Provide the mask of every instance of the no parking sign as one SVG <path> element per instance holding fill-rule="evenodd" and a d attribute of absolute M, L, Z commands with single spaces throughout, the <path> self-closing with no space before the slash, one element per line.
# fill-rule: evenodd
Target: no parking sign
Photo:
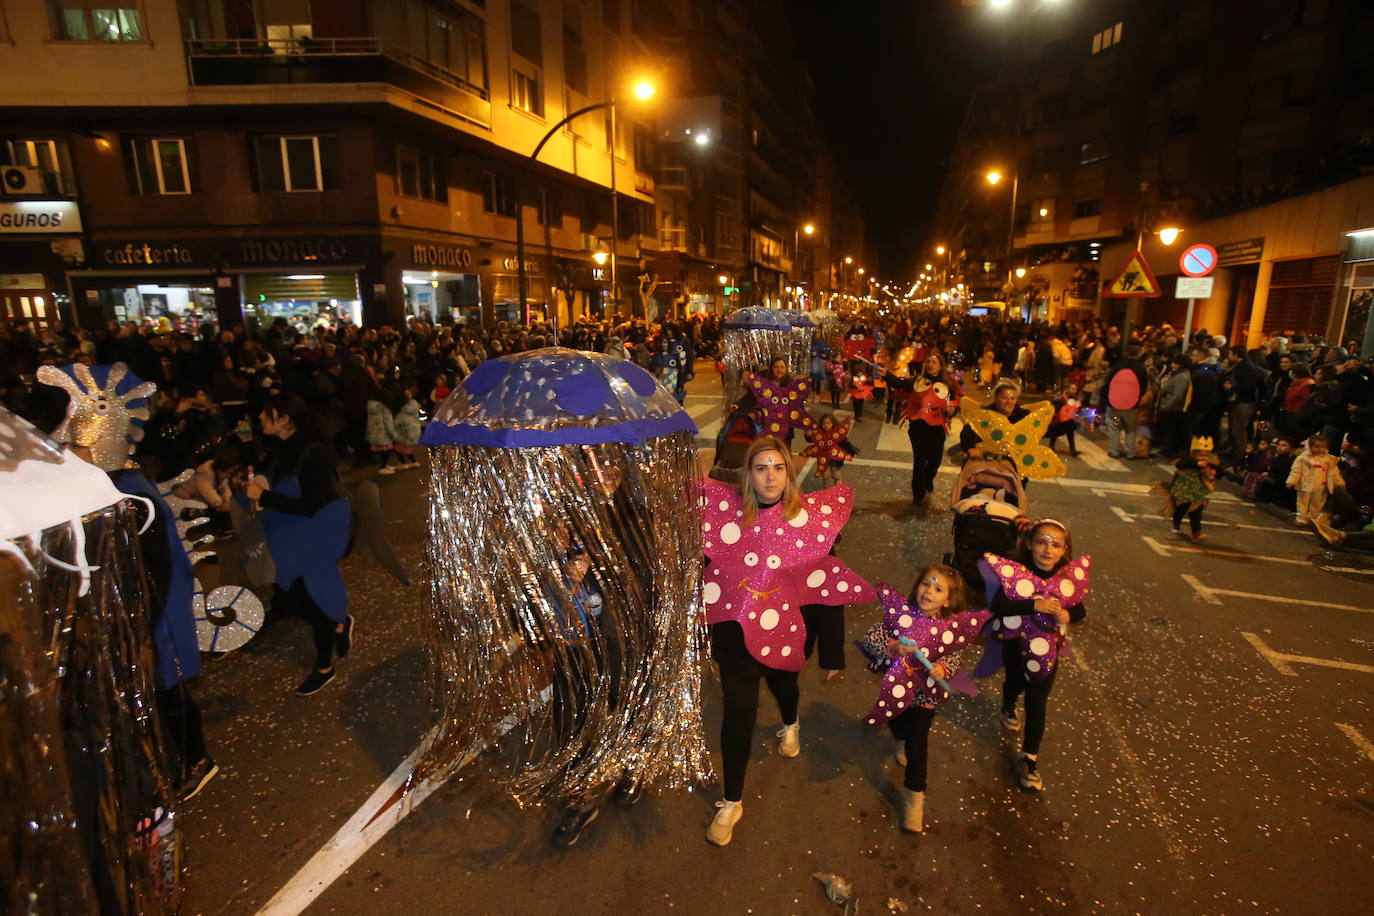
<path fill-rule="evenodd" d="M 1197 244 L 1191 246 L 1184 251 L 1180 258 L 1180 269 L 1187 277 L 1206 277 L 1217 267 L 1218 254 L 1215 248 L 1206 244 Z"/>

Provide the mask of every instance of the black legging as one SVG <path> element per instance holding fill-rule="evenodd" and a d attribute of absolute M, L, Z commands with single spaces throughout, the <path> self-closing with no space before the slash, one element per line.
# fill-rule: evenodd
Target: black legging
<path fill-rule="evenodd" d="M 204 738 L 201 713 L 194 699 L 185 685 L 181 684 L 171 688 L 159 689 L 155 692 L 157 710 L 169 742 L 178 751 L 180 776 L 183 780 L 192 768 L 206 758 L 208 754 Z"/>
<path fill-rule="evenodd" d="M 1022 747 L 1023 754 L 1038 755 L 1046 724 L 1047 701 L 1052 688 L 1055 676 L 1053 672 L 1043 680 L 1032 684 L 1027 681 L 1019 640 L 1003 640 L 1002 652 L 1006 675 L 1003 687 L 1003 712 L 1010 712 L 1015 709 L 1018 698 L 1025 692 L 1025 723 Z"/>
<path fill-rule="evenodd" d="M 916 420 L 908 423 L 908 433 L 913 455 L 912 486 L 912 500 L 918 502 L 933 491 L 935 478 L 943 458 L 946 432 L 943 426 L 936 426 Z"/>
<path fill-rule="evenodd" d="M 1046 431 L 1050 449 L 1054 449 L 1056 441 L 1061 435 L 1066 436 L 1071 452 L 1076 451 L 1075 433 L 1076 427 L 1076 420 L 1068 419 L 1050 425 Z"/>
<path fill-rule="evenodd" d="M 845 605 L 832 606 L 819 604 L 811 604 L 800 607 L 807 635 L 804 649 L 805 655 L 808 659 L 819 643 L 818 661 L 821 668 L 827 670 L 843 670 L 845 666 Z"/>
<path fill-rule="evenodd" d="M 755 660 L 747 651 L 741 627 L 731 621 L 711 625 L 712 655 L 717 664 L 723 691 L 723 714 L 721 737 L 724 798 L 728 801 L 741 801 L 758 709 L 759 680 L 764 680 L 778 704 L 783 725 L 797 722 L 800 692 L 797 673 L 768 668 Z"/>
<path fill-rule="evenodd" d="M 273 591 L 272 610 L 274 614 L 299 616 L 306 620 L 312 628 L 316 654 L 315 665 L 316 670 L 323 670 L 332 666 L 338 635 L 336 631 L 338 624 L 327 615 L 310 596 L 302 579 L 297 579 L 288 590 L 274 584 Z"/>
<path fill-rule="evenodd" d="M 907 761 L 904 774 L 904 787 L 913 792 L 925 792 L 927 779 L 928 736 L 935 714 L 935 709 L 919 706 L 912 706 L 888 722 L 889 728 L 894 736 L 903 741 Z"/>
<path fill-rule="evenodd" d="M 1193 535 L 1200 533 L 1203 508 L 1200 506 L 1190 511 L 1189 504 L 1177 504 L 1173 512 L 1173 526 L 1177 529 L 1181 524 L 1183 517 L 1187 515 Z"/>

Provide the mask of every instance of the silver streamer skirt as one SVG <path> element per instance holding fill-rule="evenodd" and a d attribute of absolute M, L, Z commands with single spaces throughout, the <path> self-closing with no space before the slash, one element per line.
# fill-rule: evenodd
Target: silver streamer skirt
<path fill-rule="evenodd" d="M 809 376 L 809 348 L 813 328 L 771 329 L 756 329 L 734 328 L 726 326 L 722 331 L 723 395 L 726 409 L 745 395 L 743 375 L 746 370 L 767 376 L 773 360 L 779 357 L 786 359 L 790 377 Z"/>
<path fill-rule="evenodd" d="M 596 798 L 628 776 L 651 788 L 686 788 L 712 778 L 700 714 L 700 672 L 706 637 L 699 601 L 702 544 L 696 506 L 695 445 L 691 432 L 679 432 L 634 443 L 503 448 L 447 444 L 432 450 L 428 558 L 432 573 L 430 597 L 435 619 L 431 645 L 431 673 L 441 719 L 412 776 L 411 786 L 435 775 L 493 784 L 523 805 L 543 800 L 576 805 Z"/>
<path fill-rule="evenodd" d="M 174 790 L 155 707 L 149 606 L 133 508 L 126 502 L 86 517 L 79 539 L 68 525 L 49 528 L 36 542 L 12 540 L 0 555 L 0 884 L 6 913 L 121 914 L 176 912 L 181 894 L 180 853 L 173 817 Z M 49 557 L 69 563 L 80 552 L 91 565 L 89 592 L 80 596 L 81 574 L 58 566 Z"/>

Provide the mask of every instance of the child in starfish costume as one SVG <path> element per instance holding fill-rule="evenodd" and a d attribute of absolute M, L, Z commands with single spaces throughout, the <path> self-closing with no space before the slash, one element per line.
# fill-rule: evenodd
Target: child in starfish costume
<path fill-rule="evenodd" d="M 910 596 L 905 599 L 887 583 L 877 583 L 878 597 L 884 609 L 884 618 L 860 647 L 873 658 L 882 674 L 881 689 L 874 706 L 862 719 L 868 726 L 886 723 L 894 736 L 905 743 L 896 760 L 905 768 L 902 796 L 902 830 L 919 833 L 923 828 L 924 795 L 926 788 L 929 732 L 937 706 L 951 695 L 946 685 L 977 694 L 966 674 L 952 682 L 962 650 L 975 640 L 991 613 L 987 609 L 968 610 L 963 580 L 958 572 L 950 567 L 932 564 L 921 569 Z"/>
<path fill-rule="evenodd" d="M 746 379 L 746 386 L 755 399 L 754 414 L 765 435 L 777 438 L 785 443 L 790 441 L 793 428 L 812 429 L 816 423 L 807 410 L 806 404 L 811 388 L 811 381 L 805 377 L 788 379 L 786 360 L 779 358 L 772 362 L 769 377 L 751 374 Z"/>
<path fill-rule="evenodd" d="M 1015 775 L 1023 789 L 1038 791 L 1044 788 L 1037 757 L 1045 728 L 1048 698 L 1053 686 L 1058 658 L 1067 657 L 1068 649 L 1064 628 L 1068 623 L 1081 621 L 1087 613 L 1083 601 L 1089 587 L 1090 556 L 1073 559 L 1070 532 L 1064 523 L 1048 518 L 1037 521 L 1022 537 L 1015 560 L 987 553 L 980 565 L 985 580 L 992 619 L 985 631 L 991 636 L 974 676 L 986 677 L 1005 667 L 1001 723 L 1009 733 L 1025 729 L 1021 754 L 1014 763 Z M 1024 723 L 1016 708 L 1023 692 L 1026 697 Z"/>
<path fill-rule="evenodd" d="M 847 439 L 853 421 L 838 423 L 832 414 L 823 414 L 820 418 L 818 427 L 806 432 L 805 436 L 809 443 L 802 456 L 816 458 L 815 476 L 823 481 L 828 480 L 830 485 L 837 484 L 845 461 L 857 454 L 859 450 Z"/>

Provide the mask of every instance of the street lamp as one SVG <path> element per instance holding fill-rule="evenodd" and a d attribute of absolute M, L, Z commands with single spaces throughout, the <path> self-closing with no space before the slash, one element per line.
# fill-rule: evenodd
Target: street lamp
<path fill-rule="evenodd" d="M 1019 186 L 1019 175 L 1014 172 L 1010 200 L 1010 209 L 1007 250 L 1007 260 L 1009 268 L 1013 257 L 1014 243 L 1015 216 Z M 988 183 L 995 186 L 1002 180 L 1003 176 L 1001 172 L 994 169 L 986 173 L 985 177 Z"/>
<path fill-rule="evenodd" d="M 612 209 L 612 235 L 609 256 L 612 303 L 617 302 L 617 253 L 619 237 L 619 220 L 618 191 L 616 183 L 616 146 L 618 101 L 613 87 L 610 99 L 582 107 L 572 112 L 550 128 L 529 156 L 536 162 L 545 145 L 566 125 L 582 115 L 599 110 L 608 109 L 610 117 L 610 185 Z M 517 170 L 516 217 L 516 235 L 520 310 L 523 318 L 528 292 L 528 281 L 525 260 L 523 205 L 524 196 L 519 186 L 520 174 Z M 637 100 L 646 101 L 656 93 L 656 88 L 650 80 L 641 78 L 634 85 L 631 92 Z M 554 342 L 557 342 L 557 322 L 555 309 L 554 330 Z M 598 263 L 605 263 L 594 256 Z"/>
<path fill-rule="evenodd" d="M 598 250 L 591 256 L 596 264 L 604 266 L 608 259 L 608 252 L 604 250 Z"/>
<path fill-rule="evenodd" d="M 812 236 L 816 230 L 815 224 L 809 221 L 798 227 L 794 227 L 794 239 L 792 269 L 793 286 L 800 292 L 798 281 L 800 277 L 799 269 L 800 253 L 799 243 L 800 233 L 804 233 L 808 237 Z"/>
<path fill-rule="evenodd" d="M 1024 267 L 1019 267 L 1015 269 L 1015 276 L 1019 279 L 1024 278 L 1027 272 Z"/>
<path fill-rule="evenodd" d="M 852 256 L 846 256 L 844 259 L 844 263 L 847 265 L 852 265 L 853 261 Z"/>
<path fill-rule="evenodd" d="M 1167 246 L 1171 246 L 1177 239 L 1182 230 L 1176 227 L 1168 227 L 1158 230 L 1158 235 L 1162 243 Z"/>

